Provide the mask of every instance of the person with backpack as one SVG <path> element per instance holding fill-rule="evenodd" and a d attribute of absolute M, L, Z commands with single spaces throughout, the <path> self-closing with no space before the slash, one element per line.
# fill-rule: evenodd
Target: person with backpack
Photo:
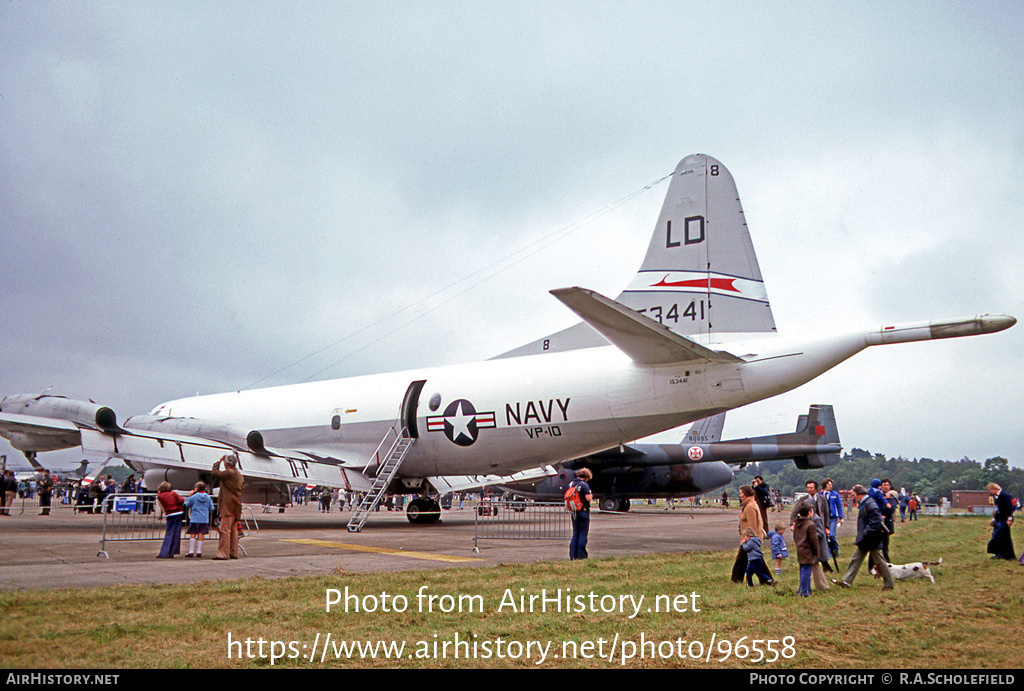
<path fill-rule="evenodd" d="M 590 517 L 590 502 L 594 499 L 588 483 L 593 477 L 592 472 L 586 468 L 581 468 L 575 472 L 575 477 L 570 483 L 565 495 L 566 508 L 570 511 L 570 515 L 572 526 L 572 535 L 569 548 L 569 556 L 570 560 L 588 559 L 587 545 L 589 533 Z"/>

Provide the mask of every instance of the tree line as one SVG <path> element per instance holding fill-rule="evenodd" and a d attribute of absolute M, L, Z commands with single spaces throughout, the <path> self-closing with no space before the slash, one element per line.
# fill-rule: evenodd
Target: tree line
<path fill-rule="evenodd" d="M 902 457 L 890 458 L 858 448 L 842 454 L 842 459 L 838 464 L 817 470 L 800 470 L 791 462 L 767 462 L 751 464 L 735 472 L 734 481 L 729 490 L 730 497 L 736 496 L 740 485 L 749 484 L 755 475 L 762 475 L 770 487 L 790 496 L 804 490 L 807 480 L 821 481 L 831 477 L 835 489 L 849 489 L 858 483 L 867 486 L 873 478 L 889 477 L 894 489 L 906 488 L 907 492 L 916 492 L 928 503 L 938 502 L 941 497 L 952 498 L 953 490 L 984 490 L 989 482 L 996 482 L 1016 498 L 1024 495 L 1024 469 L 1012 468 L 1006 458 L 1000 457 L 989 458 L 982 463 L 965 457 L 957 461 L 934 460 L 930 458 L 909 460 Z"/>

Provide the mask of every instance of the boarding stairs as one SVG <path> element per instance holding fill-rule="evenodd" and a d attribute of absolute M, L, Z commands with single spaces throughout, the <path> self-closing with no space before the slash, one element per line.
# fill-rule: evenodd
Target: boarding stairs
<path fill-rule="evenodd" d="M 382 498 L 406 456 L 415 439 L 409 436 L 407 430 L 403 428 L 400 432 L 395 432 L 392 427 L 382 440 L 374 457 L 383 458 L 383 462 L 378 467 L 378 471 L 369 491 L 365 495 L 348 523 L 347 528 L 349 532 L 360 532 L 370 513 L 374 511 Z M 380 456 L 380 450 L 386 446 L 392 436 L 397 437 L 387 452 Z"/>

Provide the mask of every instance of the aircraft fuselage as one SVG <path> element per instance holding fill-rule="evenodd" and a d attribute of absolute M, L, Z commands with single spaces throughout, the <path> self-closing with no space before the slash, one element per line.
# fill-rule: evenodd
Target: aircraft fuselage
<path fill-rule="evenodd" d="M 739 364 L 701 363 L 650 366 L 639 365 L 612 346 L 541 355 L 181 399 L 158 406 L 151 414 L 221 420 L 262 432 L 267 448 L 301 448 L 362 467 L 390 429 L 406 426 L 417 440 L 403 464 L 401 475 L 422 477 L 444 474 L 507 474 L 528 468 L 584 456 L 790 390 L 815 377 L 867 346 L 864 333 L 796 342 L 775 337 L 727 346 L 731 352 L 745 354 Z M 422 382 L 412 401 L 403 402 L 413 382 Z"/>

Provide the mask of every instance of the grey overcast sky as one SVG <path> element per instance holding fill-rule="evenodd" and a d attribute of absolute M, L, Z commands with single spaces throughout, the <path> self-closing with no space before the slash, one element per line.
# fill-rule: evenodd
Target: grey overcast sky
<path fill-rule="evenodd" d="M 123 420 L 172 397 L 484 359 L 577 321 L 547 290 L 576 284 L 615 296 L 639 266 L 665 193 L 665 184 L 631 197 L 692 153 L 708 153 L 727 165 L 736 179 L 780 333 L 803 333 L 990 313 L 1024 316 L 1024 260 L 1024 5 L 1013 2 L 727 2 L 8 2 L 0 8 L 0 393 L 45 392 L 110 404 Z M 1024 466 L 1024 325 L 994 336 L 872 348 L 791 393 L 731 413 L 727 436 L 787 432 L 811 403 L 834 403 L 844 445 L 910 458 L 1006 457 Z"/>

